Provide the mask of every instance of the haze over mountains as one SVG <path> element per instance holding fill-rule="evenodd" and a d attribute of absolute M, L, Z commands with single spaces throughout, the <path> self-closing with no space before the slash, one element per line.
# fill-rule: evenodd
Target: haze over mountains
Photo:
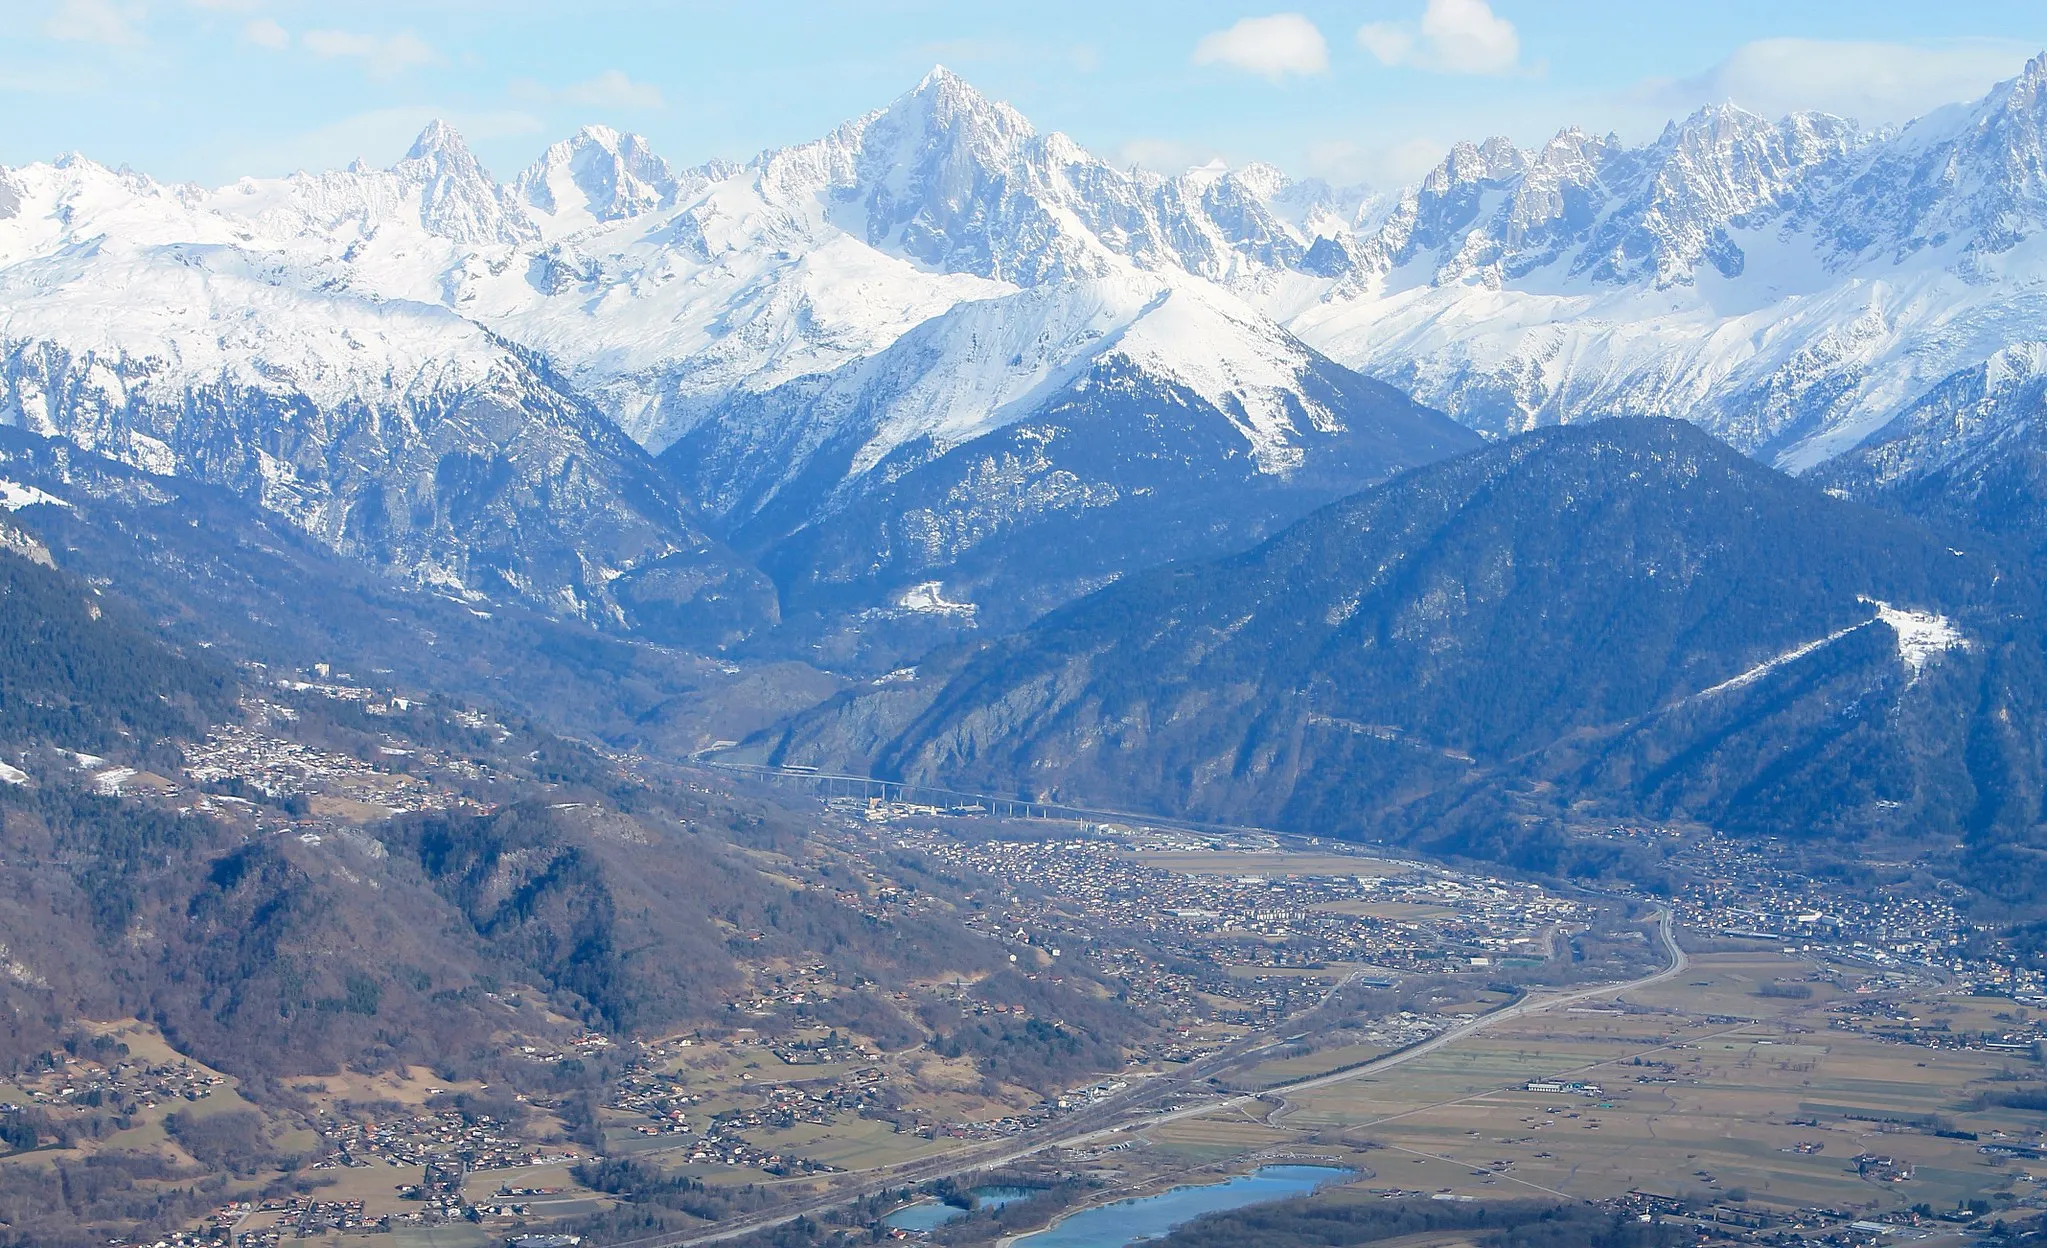
<path fill-rule="evenodd" d="M 1674 414 L 1794 471 L 1814 468 L 1898 419 L 1941 420 L 1998 406 L 2038 378 L 2047 62 L 2041 57 L 1985 98 L 1883 133 L 1815 114 L 1770 121 L 1729 106 L 1701 111 L 1639 149 L 1569 130 L 1537 150 L 1460 143 L 1420 185 L 1386 194 L 1334 190 L 1259 166 L 1170 177 L 1117 169 L 939 69 L 888 107 L 748 164 L 676 169 L 635 137 L 589 127 L 501 185 L 437 122 L 398 164 L 204 189 L 160 184 L 77 157 L 0 173 L 0 418 L 146 467 L 226 484 L 337 550 L 446 592 L 517 598 L 607 627 L 712 645 L 772 627 L 783 601 L 820 630 L 848 617 L 1009 626 L 1142 565 L 1238 548 L 1340 495 L 1476 443 L 1396 390 L 1489 435 L 1608 415 Z M 1934 439 L 1883 435 L 1882 482 L 1944 471 L 2000 440 L 1992 421 Z"/>

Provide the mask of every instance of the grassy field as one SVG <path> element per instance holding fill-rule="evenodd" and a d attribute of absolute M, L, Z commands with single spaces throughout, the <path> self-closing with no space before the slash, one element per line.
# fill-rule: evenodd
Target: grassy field
<path fill-rule="evenodd" d="M 926 1140 L 910 1132 L 896 1132 L 889 1122 L 850 1117 L 829 1126 L 801 1123 L 786 1130 L 749 1133 L 749 1139 L 762 1146 L 796 1153 L 843 1169 L 862 1170 L 909 1161 L 957 1146 L 955 1140 Z"/>
<path fill-rule="evenodd" d="M 1231 1081 L 1232 1086 L 1258 1091 L 1289 1081 L 1319 1075 L 1361 1063 L 1388 1051 L 1384 1045 L 1361 1044 L 1335 1047 L 1299 1057 L 1263 1063 L 1247 1074 Z"/>
<path fill-rule="evenodd" d="M 1528 1016 L 1387 1072 L 1287 1097 L 1283 1110 L 1261 1102 L 1252 1112 L 1296 1137 L 1368 1137 L 1380 1146 L 1369 1163 L 1385 1186 L 1486 1196 L 1609 1196 L 1637 1187 L 1672 1194 L 1705 1193 L 1786 1208 L 1814 1204 L 1874 1211 L 1925 1202 L 1940 1207 L 2011 1188 L 2017 1175 L 2044 1163 L 1997 1164 L 1970 1142 L 1875 1120 L 1932 1120 L 1981 1134 L 2024 1127 L 2026 1113 L 1970 1108 L 1977 1093 L 2013 1072 L 2041 1079 L 2038 1065 L 2014 1055 L 1905 1045 L 1829 1027 L 1828 1006 L 1859 995 L 1824 982 L 1804 984 L 1808 998 L 1756 995 L 1767 984 L 1811 979 L 1815 967 L 1777 954 L 1703 954 L 1686 974 L 1640 994 L 1641 1012 L 1607 1013 L 1600 1006 Z M 1900 998 L 1899 1009 L 1929 1018 L 1938 1011 L 1956 1030 L 1990 1026 L 2005 1002 L 1927 997 Z M 1246 1141 L 1247 1114 L 1177 1124 L 1170 1145 L 1197 1153 Z M 1261 1066 L 1245 1079 L 1267 1085 L 1355 1055 L 1343 1049 Z M 1852 1159 L 1867 1152 L 1911 1162 L 1915 1177 L 1896 1183 L 1861 1178 Z M 1600 1085 L 1598 1096 L 1520 1090 L 1527 1081 L 1562 1078 Z"/>
<path fill-rule="evenodd" d="M 241 1110 L 261 1112 L 237 1092 L 233 1079 L 177 1053 L 153 1026 L 131 1020 L 123 1023 L 84 1023 L 85 1030 L 114 1039 L 128 1046 L 129 1061 L 157 1065 L 183 1065 L 221 1077 L 223 1081 L 197 1100 L 167 1099 L 134 1115 L 134 1125 L 96 1142 L 95 1148 L 163 1152 L 186 1164 L 191 1164 L 183 1151 L 172 1144 L 163 1121 L 174 1112 L 197 1118 Z M 312 1134 L 289 1133 L 292 1143 L 298 1143 Z"/>

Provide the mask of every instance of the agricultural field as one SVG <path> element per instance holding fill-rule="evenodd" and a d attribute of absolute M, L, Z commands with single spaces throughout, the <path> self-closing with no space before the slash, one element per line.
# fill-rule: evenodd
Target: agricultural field
<path fill-rule="evenodd" d="M 1947 1045 L 1940 1037 L 1994 1032 L 2016 1020 L 2009 999 L 1941 996 L 1937 989 L 1772 953 L 1703 954 L 1680 976 L 1616 1002 L 1597 1000 L 1508 1022 L 1388 1071 L 1297 1093 L 1274 1090 L 1251 1111 L 1180 1123 L 1158 1144 L 1196 1151 L 1241 1138 L 1255 1117 L 1260 1148 L 1277 1147 L 1285 1136 L 1377 1144 L 1367 1154 L 1378 1185 L 1442 1194 L 1606 1198 L 1636 1190 L 1785 1209 L 1819 1206 L 1875 1213 L 1922 1204 L 1945 1210 L 1976 1197 L 2004 1205 L 2041 1203 L 2033 1175 L 2047 1182 L 2047 1161 L 1981 1149 L 2038 1137 L 2038 1113 L 1997 1105 L 1997 1097 L 2047 1085 L 2031 1053 Z M 1337 1050 L 1259 1066 L 1238 1080 L 1252 1088 L 1343 1064 Z"/>

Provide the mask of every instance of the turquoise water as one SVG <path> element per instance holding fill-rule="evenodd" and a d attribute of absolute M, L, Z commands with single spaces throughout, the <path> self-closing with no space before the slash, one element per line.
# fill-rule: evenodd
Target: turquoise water
<path fill-rule="evenodd" d="M 921 1232 L 927 1232 L 964 1215 L 967 1211 L 936 1200 L 927 1200 L 895 1211 L 882 1219 L 881 1226 L 891 1229 Z"/>
<path fill-rule="evenodd" d="M 1224 1183 L 1176 1188 L 1161 1194 L 1093 1208 L 1070 1216 L 1049 1229 L 1019 1239 L 1016 1248 L 1120 1248 L 1158 1235 L 1204 1214 L 1240 1208 L 1308 1193 L 1323 1185 L 1350 1176 L 1351 1171 L 1323 1166 L 1273 1165 Z"/>
<path fill-rule="evenodd" d="M 905 1207 L 882 1219 L 882 1226 L 892 1229 L 927 1232 L 964 1215 L 968 1211 L 932 1200 Z M 995 1208 L 1036 1195 L 1032 1188 L 987 1187 L 973 1190 L 976 1209 Z"/>

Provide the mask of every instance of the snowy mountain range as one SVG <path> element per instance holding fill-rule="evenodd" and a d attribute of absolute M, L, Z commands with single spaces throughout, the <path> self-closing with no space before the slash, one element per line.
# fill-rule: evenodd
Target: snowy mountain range
<path fill-rule="evenodd" d="M 800 612 L 1018 620 L 1144 563 L 1237 547 L 1328 500 L 1477 442 L 1406 395 L 1486 435 L 1616 414 L 1675 414 L 1783 468 L 1811 470 L 1974 375 L 2024 394 L 2046 356 L 2047 55 L 1986 97 L 1887 132 L 1809 113 L 1771 121 L 1728 105 L 1694 114 L 1641 148 L 1569 129 L 1538 149 L 1461 143 L 1419 185 L 1380 195 L 1291 181 L 1266 165 L 1164 176 L 1114 167 L 939 69 L 888 107 L 747 164 L 674 168 L 637 137 L 590 126 L 502 185 L 438 122 L 399 163 L 202 189 L 109 170 L 78 157 L 0 172 L 0 418 L 148 468 L 228 484 L 335 548 L 454 594 L 515 597 L 627 629 L 749 631 L 776 616 L 756 562 Z M 1971 438 L 1886 436 L 1891 478 L 1976 452 Z"/>
<path fill-rule="evenodd" d="M 1567 131 L 1533 153 L 1498 142 L 1464 148 L 1342 240 L 1352 261 L 1342 277 L 1290 296 L 1285 280 L 1266 280 L 1266 307 L 1334 358 L 1386 378 L 1489 433 L 1622 413 L 1685 417 L 1778 466 L 1801 472 L 1854 446 L 1948 379 L 2040 335 L 2047 218 L 2047 56 L 1976 104 L 1946 108 L 1892 133 L 1863 131 L 1840 119 L 1807 114 L 1772 122 L 1729 106 L 1700 111 L 1639 150 Z"/>

